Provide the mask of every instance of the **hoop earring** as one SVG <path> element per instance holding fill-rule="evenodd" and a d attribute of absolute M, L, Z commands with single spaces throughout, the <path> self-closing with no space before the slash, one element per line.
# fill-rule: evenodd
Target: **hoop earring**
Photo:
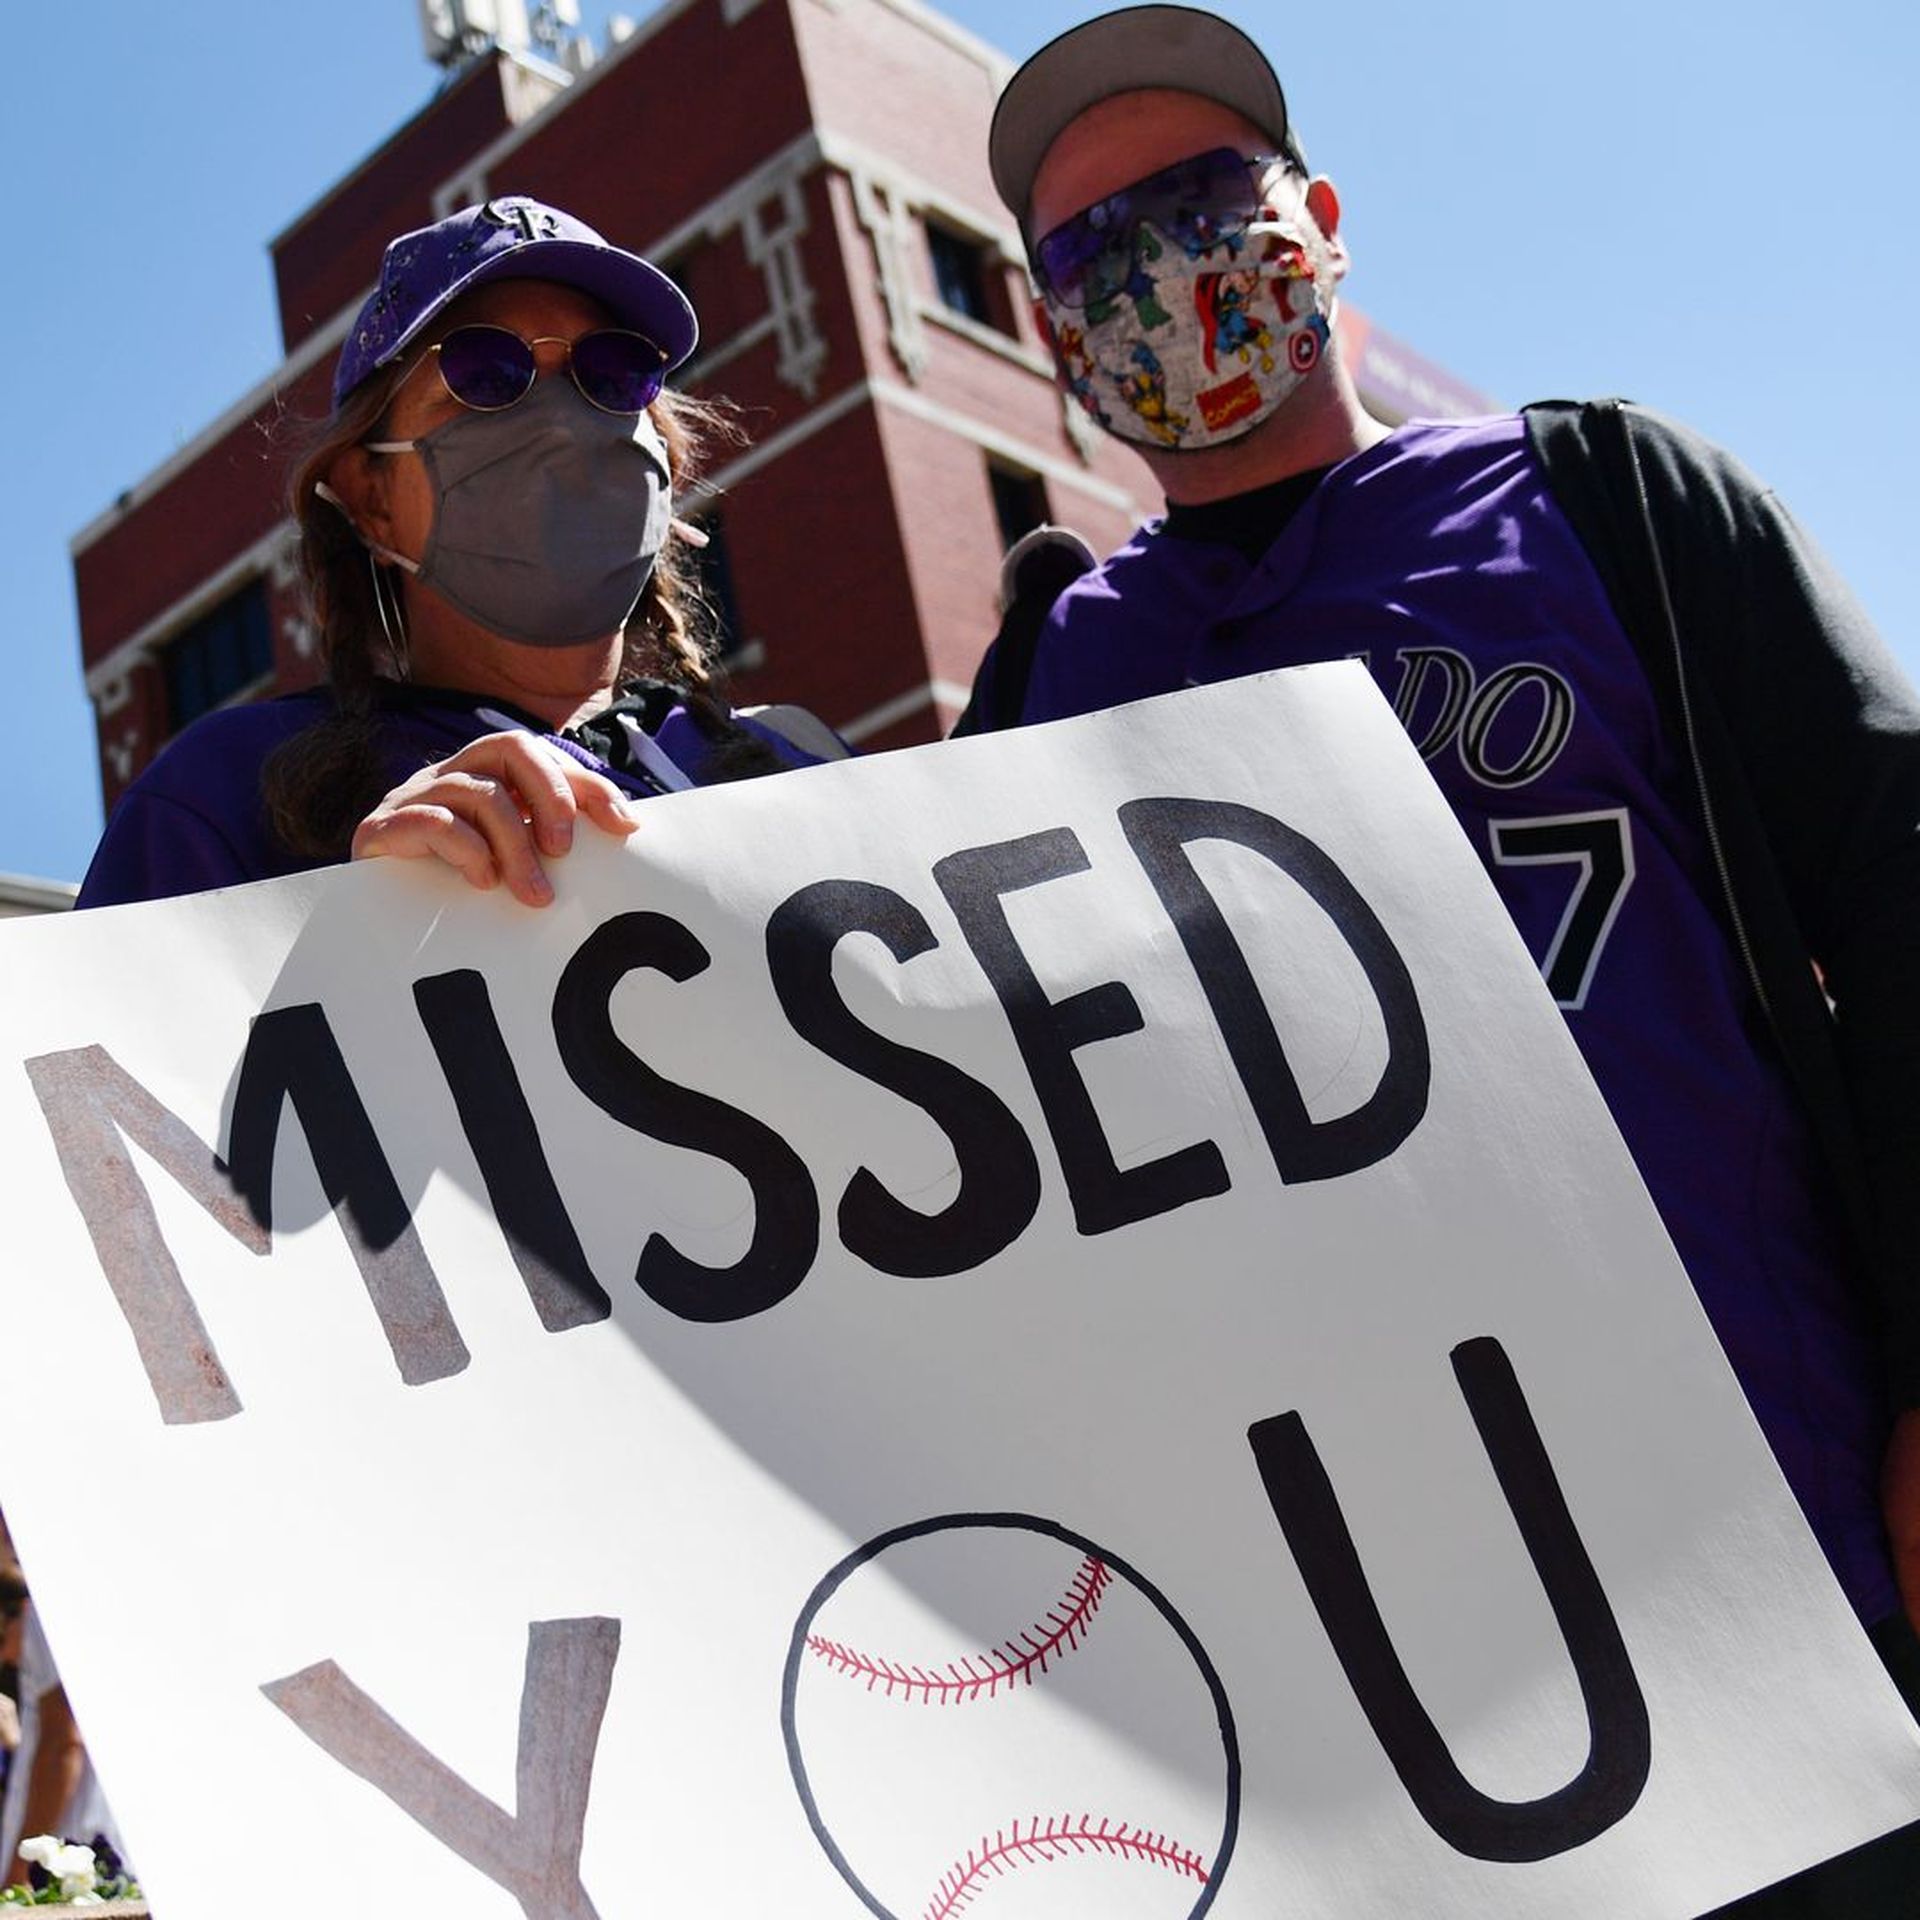
<path fill-rule="evenodd" d="M 394 587 L 372 552 L 366 554 L 370 573 L 374 599 L 391 662 L 399 679 L 405 682 L 411 678 L 410 652 L 403 610 Z"/>

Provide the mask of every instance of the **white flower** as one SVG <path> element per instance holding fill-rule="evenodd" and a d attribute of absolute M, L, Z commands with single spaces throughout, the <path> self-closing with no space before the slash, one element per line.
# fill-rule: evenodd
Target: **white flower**
<path fill-rule="evenodd" d="M 76 1844 L 61 1846 L 45 1864 L 48 1872 L 57 1880 L 62 1898 L 71 1902 L 81 1895 L 96 1891 L 95 1854 L 91 1847 Z"/>
<path fill-rule="evenodd" d="M 22 1841 L 19 1848 L 20 1856 L 29 1863 L 51 1872 L 51 1862 L 59 1853 L 64 1843 L 57 1835 L 43 1834 Z"/>

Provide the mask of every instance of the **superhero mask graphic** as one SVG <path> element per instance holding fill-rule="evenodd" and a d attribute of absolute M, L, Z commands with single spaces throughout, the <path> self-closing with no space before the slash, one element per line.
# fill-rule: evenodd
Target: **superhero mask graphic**
<path fill-rule="evenodd" d="M 1041 238 L 1035 264 L 1055 355 L 1070 393 L 1107 431 L 1142 446 L 1192 451 L 1233 442 L 1272 414 L 1319 362 L 1328 338 L 1333 276 L 1317 270 L 1313 237 L 1305 221 L 1279 216 L 1260 204 L 1253 170 L 1264 161 L 1223 149 L 1176 165 L 1108 198 Z"/>

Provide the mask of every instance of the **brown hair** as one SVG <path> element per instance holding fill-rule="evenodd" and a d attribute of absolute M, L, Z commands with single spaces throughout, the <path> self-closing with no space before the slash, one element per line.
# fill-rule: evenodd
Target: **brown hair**
<path fill-rule="evenodd" d="M 29 1589 L 6 1526 L 4 1515 L 0 1513 L 0 1623 L 10 1622 L 18 1616 L 29 1595 Z"/>
<path fill-rule="evenodd" d="M 303 857 L 344 860 L 357 825 L 393 785 L 392 771 L 380 750 L 379 682 L 406 676 L 406 659 L 396 656 L 376 594 L 386 594 L 393 619 L 400 609 L 391 569 L 374 561 L 345 513 L 317 491 L 342 452 L 373 435 L 413 361 L 407 358 L 362 384 L 295 445 L 289 490 L 306 593 L 318 629 L 320 659 L 334 700 L 330 713 L 274 750 L 262 770 L 263 799 L 273 831 L 290 850 Z M 718 686 L 715 613 L 701 595 L 683 539 L 669 537 L 626 629 L 622 679 L 649 678 L 671 684 L 715 748 L 708 777 L 725 780 L 775 771 L 783 764 L 762 742 L 733 722 Z M 667 447 L 670 479 L 677 497 L 685 498 L 711 445 L 743 439 L 729 407 L 664 390 L 648 410 Z"/>

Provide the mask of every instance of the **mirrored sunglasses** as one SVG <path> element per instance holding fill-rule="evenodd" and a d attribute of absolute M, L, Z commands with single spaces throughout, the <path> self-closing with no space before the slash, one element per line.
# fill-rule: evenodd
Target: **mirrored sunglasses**
<path fill-rule="evenodd" d="M 565 349 L 567 369 L 576 388 L 591 405 L 609 414 L 628 415 L 642 413 L 660 393 L 666 369 L 666 354 L 656 343 L 635 331 L 613 328 L 594 330 L 570 341 L 553 336 L 528 341 L 508 329 L 487 323 L 458 326 L 430 348 L 446 391 L 464 407 L 485 413 L 512 407 L 530 391 L 538 375 L 537 346 L 556 343 Z"/>
<path fill-rule="evenodd" d="M 1196 260 L 1222 246 L 1235 256 L 1262 203 L 1262 180 L 1269 166 L 1286 157 L 1272 154 L 1244 155 L 1229 146 L 1183 159 L 1104 198 L 1043 235 L 1033 251 L 1041 289 L 1063 305 L 1082 309 L 1113 297 L 1124 289 L 1136 268 L 1143 232 L 1149 228 Z"/>

